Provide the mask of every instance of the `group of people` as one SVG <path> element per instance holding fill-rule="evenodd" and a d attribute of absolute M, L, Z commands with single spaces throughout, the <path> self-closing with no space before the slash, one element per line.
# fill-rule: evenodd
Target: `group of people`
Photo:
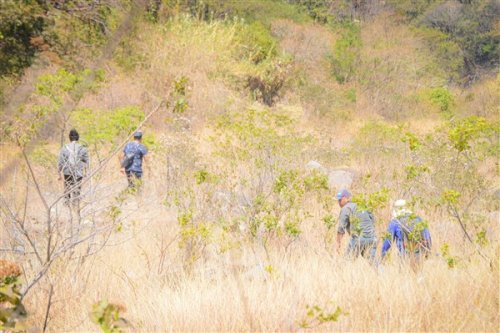
<path fill-rule="evenodd" d="M 69 133 L 69 143 L 62 147 L 59 154 L 58 164 L 59 180 L 64 179 L 64 201 L 68 206 L 72 205 L 79 210 L 82 182 L 89 169 L 89 157 L 87 149 L 79 143 L 79 134 L 76 129 L 71 129 Z M 133 135 L 133 141 L 128 142 L 125 146 L 120 157 L 121 168 L 121 172 L 126 175 L 129 189 L 136 189 L 140 186 L 143 172 L 143 164 L 146 160 L 146 156 L 148 152 L 146 146 L 142 144 L 143 133 L 137 130 Z"/>
<path fill-rule="evenodd" d="M 337 251 L 340 252 L 343 237 L 346 232 L 351 236 L 346 252 L 347 257 L 357 257 L 361 255 L 368 258 L 374 263 L 376 256 L 377 242 L 375 223 L 375 218 L 372 212 L 359 209 L 357 203 L 353 203 L 351 193 L 345 189 L 337 193 L 336 198 L 341 209 L 339 217 L 337 232 Z M 392 215 L 382 247 L 382 258 L 386 256 L 393 243 L 395 243 L 401 256 L 410 256 L 415 259 L 427 255 L 430 251 L 432 243 L 429 230 L 420 217 L 415 215 L 408 207 L 405 200 L 401 199 L 395 202 Z M 79 143 L 79 133 L 73 128 L 69 133 L 70 143 L 63 146 L 60 152 L 58 163 L 59 179 L 64 178 L 65 195 L 65 204 L 72 204 L 79 208 L 79 203 L 82 181 L 89 167 L 89 158 L 87 149 Z M 121 155 L 121 172 L 126 175 L 129 189 L 135 190 L 140 186 L 143 173 L 143 164 L 146 160 L 148 150 L 142 142 L 143 133 L 137 130 L 133 135 L 133 140 L 125 145 Z"/>
<path fill-rule="evenodd" d="M 392 218 L 389 224 L 382 246 L 381 257 L 384 258 L 394 243 L 396 244 L 400 257 L 408 257 L 413 260 L 417 260 L 426 256 L 430 253 L 432 242 L 429 230 L 427 226 L 421 218 L 413 213 L 408 207 L 406 200 L 400 199 L 395 201 L 392 213 Z M 337 233 L 337 251 L 340 252 L 343 237 L 346 232 L 350 235 L 350 240 L 346 252 L 346 256 L 351 257 L 357 257 L 361 255 L 370 259 L 371 262 L 375 262 L 377 246 L 378 241 L 376 235 L 375 222 L 375 218 L 372 212 L 358 208 L 357 204 L 352 201 L 351 193 L 348 190 L 344 189 L 337 193 L 336 198 L 341 208 L 338 224 Z"/>

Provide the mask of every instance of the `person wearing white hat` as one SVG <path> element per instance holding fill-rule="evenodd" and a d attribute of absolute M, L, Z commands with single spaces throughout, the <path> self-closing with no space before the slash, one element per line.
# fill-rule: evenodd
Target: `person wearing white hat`
<path fill-rule="evenodd" d="M 419 258 L 422 254 L 426 255 L 430 251 L 432 244 L 430 233 L 426 223 L 422 219 L 421 217 L 415 215 L 407 206 L 407 202 L 403 199 L 395 200 L 392 213 L 392 219 L 389 224 L 386 237 L 382 246 L 382 259 L 386 256 L 391 247 L 393 242 L 395 242 L 400 255 L 403 256 L 413 255 Z"/>

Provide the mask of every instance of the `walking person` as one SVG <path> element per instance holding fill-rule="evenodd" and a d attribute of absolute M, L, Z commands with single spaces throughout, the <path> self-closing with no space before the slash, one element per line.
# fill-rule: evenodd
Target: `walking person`
<path fill-rule="evenodd" d="M 339 192 L 338 191 L 336 198 L 341 208 L 337 232 L 337 252 L 340 252 L 343 235 L 347 232 L 350 236 L 350 240 L 346 252 L 346 256 L 350 258 L 355 258 L 361 255 L 368 258 L 373 264 L 375 258 L 377 242 L 375 230 L 375 218 L 371 212 L 358 209 L 357 204 L 352 202 L 351 193 L 345 189 Z"/>
<path fill-rule="evenodd" d="M 89 162 L 89 158 L 87 149 L 78 143 L 79 139 L 79 133 L 74 129 L 70 129 L 69 136 L 70 143 L 63 146 L 59 154 L 58 165 L 59 181 L 64 177 L 64 192 L 65 204 L 69 205 L 71 204 L 79 210 L 82 180 L 88 170 Z"/>
<path fill-rule="evenodd" d="M 146 164 L 146 156 L 148 152 L 146 146 L 142 144 L 142 139 L 143 133 L 140 131 L 136 131 L 133 136 L 133 141 L 128 142 L 124 148 L 122 157 L 121 161 L 121 172 L 126 174 L 129 189 L 137 190 L 141 184 L 142 180 L 143 172 L 143 163 Z"/>
<path fill-rule="evenodd" d="M 382 248 L 382 259 L 386 256 L 392 245 L 395 241 L 400 257 L 409 259 L 412 267 L 416 267 L 421 260 L 429 254 L 432 246 L 432 241 L 429 229 L 423 219 L 412 212 L 407 206 L 406 200 L 399 198 L 394 204 L 392 215 L 392 219 L 389 224 L 387 232 L 387 236 L 384 241 Z"/>

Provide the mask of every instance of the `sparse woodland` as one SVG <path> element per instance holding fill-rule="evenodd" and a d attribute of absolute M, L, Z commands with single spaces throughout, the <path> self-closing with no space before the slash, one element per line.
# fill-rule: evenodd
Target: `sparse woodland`
<path fill-rule="evenodd" d="M 0 0 L 0 331 L 101 331 L 105 332 L 198 331 L 495 331 L 499 330 L 500 150 L 499 2 L 492 0 L 97 0 Z M 374 212 L 378 237 L 377 265 L 363 259 L 349 260 L 334 250 L 339 210 L 335 194 L 345 186 L 351 190 L 358 205 Z M 413 211 L 423 218 L 433 237 L 432 254 L 419 266 L 401 261 L 395 248 L 382 262 L 379 255 L 395 199 L 406 198 Z M 84 179 L 80 212 L 63 204 L 63 183 L 57 180 L 57 158 L 71 128 L 76 128 L 90 155 L 90 170 Z M 120 171 L 120 152 L 137 128 L 144 132 L 144 143 L 149 149 L 142 188 L 132 193 Z"/>

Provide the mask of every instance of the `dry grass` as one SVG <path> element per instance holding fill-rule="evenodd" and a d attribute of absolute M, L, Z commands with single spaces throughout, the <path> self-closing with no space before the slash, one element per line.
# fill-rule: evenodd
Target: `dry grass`
<path fill-rule="evenodd" d="M 95 301 L 105 298 L 126 304 L 128 310 L 125 316 L 138 331 L 269 331 L 273 330 L 292 331 L 299 329 L 298 322 L 306 316 L 306 305 L 318 305 L 332 310 L 338 305 L 348 314 L 341 316 L 338 322 L 316 327 L 312 330 L 341 331 L 495 331 L 498 326 L 498 265 L 493 270 L 478 258 L 450 270 L 441 258 L 432 258 L 425 262 L 421 272 L 416 274 L 406 266 L 400 266 L 396 261 L 381 266 L 377 271 L 363 260 L 352 262 L 343 260 L 318 246 L 318 242 L 299 242 L 288 255 L 279 254 L 279 248 L 267 260 L 259 250 L 254 255 L 250 243 L 230 254 L 221 255 L 199 263 L 191 274 L 184 272 L 176 244 L 168 248 L 164 266 L 160 271 L 159 230 L 167 242 L 176 235 L 174 218 L 156 220 L 132 240 L 117 247 L 110 247 L 88 261 L 75 273 L 67 268 L 61 269 L 59 290 L 65 301 L 55 305 L 51 327 L 53 331 L 86 331 L 95 329 L 88 320 L 88 310 Z M 272 265 L 272 274 L 265 272 L 259 265 Z M 30 305 L 30 310 L 36 313 L 37 303 Z"/>

